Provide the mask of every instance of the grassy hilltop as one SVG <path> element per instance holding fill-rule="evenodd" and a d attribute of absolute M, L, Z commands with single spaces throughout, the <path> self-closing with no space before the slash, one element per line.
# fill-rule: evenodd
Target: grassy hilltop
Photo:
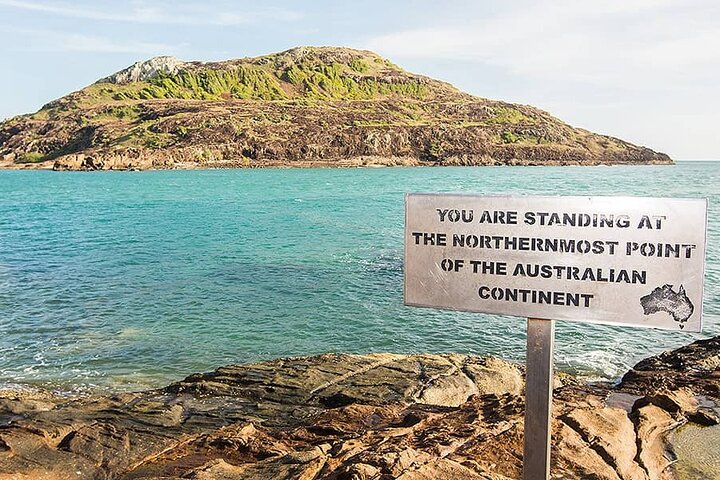
<path fill-rule="evenodd" d="M 48 104 L 34 114 L 18 116 L 0 124 L 0 168 L 53 167 L 57 169 L 117 169 L 294 166 L 553 164 L 671 163 L 669 156 L 613 138 L 571 127 L 538 108 L 479 98 L 460 91 L 450 84 L 407 72 L 373 52 L 331 47 L 299 47 L 281 53 L 213 63 L 183 62 L 171 57 L 158 57 L 136 64 Z"/>

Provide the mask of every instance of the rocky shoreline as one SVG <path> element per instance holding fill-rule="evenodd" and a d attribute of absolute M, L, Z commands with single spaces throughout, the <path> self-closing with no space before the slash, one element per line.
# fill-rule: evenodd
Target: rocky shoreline
<path fill-rule="evenodd" d="M 448 158 L 442 164 L 417 157 L 381 156 L 372 155 L 343 158 L 298 160 L 294 161 L 257 161 L 250 163 L 237 152 L 237 156 L 224 159 L 197 161 L 188 156 L 188 152 L 169 149 L 159 152 L 138 152 L 131 155 L 127 153 L 117 154 L 78 154 L 68 155 L 58 159 L 34 163 L 16 163 L 12 160 L 3 160 L 0 156 L 0 170 L 103 171 L 186 170 L 211 169 L 234 169 L 341 168 L 414 167 L 469 166 L 599 166 L 628 165 L 671 165 L 672 162 L 661 159 L 642 159 L 618 161 L 614 159 L 594 158 L 562 158 L 537 156 L 530 158 L 496 158 L 486 155 L 470 155 Z"/>
<path fill-rule="evenodd" d="M 159 390 L 69 399 L 36 390 L 0 391 L 0 479 L 316 479 L 510 479 L 522 477 L 524 367 L 493 358 L 459 355 L 329 354 L 319 356 L 283 359 L 263 363 L 224 366 L 211 373 L 195 374 Z M 679 460 L 668 442 L 668 435 L 684 424 L 715 425 L 719 422 L 714 407 L 720 403 L 720 336 L 646 359 L 629 371 L 618 385 L 586 383 L 562 373 L 555 378 L 553 421 L 553 479 L 678 479 L 672 464 Z"/>

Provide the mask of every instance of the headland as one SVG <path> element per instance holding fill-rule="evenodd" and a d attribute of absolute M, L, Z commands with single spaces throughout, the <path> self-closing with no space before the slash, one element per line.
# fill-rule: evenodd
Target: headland
<path fill-rule="evenodd" d="M 486 99 L 463 92 L 448 83 L 409 72 L 370 51 L 333 47 L 298 47 L 280 53 L 218 62 L 187 62 L 166 56 L 142 61 L 46 104 L 37 112 L 12 118 L 0 124 L 0 168 L 40 168 L 60 170 L 127 170 L 219 168 L 411 166 L 672 164 L 668 155 L 620 139 L 575 128 L 536 107 Z"/>

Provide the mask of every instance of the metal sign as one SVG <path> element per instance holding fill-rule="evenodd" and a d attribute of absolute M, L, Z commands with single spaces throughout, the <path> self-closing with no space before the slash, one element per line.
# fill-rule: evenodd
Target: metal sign
<path fill-rule="evenodd" d="M 551 319 L 608 323 L 697 332 L 701 330 L 707 206 L 707 200 L 627 197 L 518 197 L 418 194 L 407 194 L 405 234 L 405 301 L 407 305 Z"/>
<path fill-rule="evenodd" d="M 513 315 L 527 316 L 527 367 L 525 397 L 523 476 L 525 480 L 549 479 L 554 326 L 555 319 L 613 323 L 697 332 L 701 330 L 707 206 L 706 200 L 617 197 L 492 197 L 484 196 L 408 194 L 406 200 L 405 245 L 405 303 L 409 305 Z"/>

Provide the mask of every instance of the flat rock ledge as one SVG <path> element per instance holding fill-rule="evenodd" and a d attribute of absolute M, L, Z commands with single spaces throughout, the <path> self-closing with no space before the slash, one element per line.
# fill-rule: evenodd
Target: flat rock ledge
<path fill-rule="evenodd" d="M 405 479 L 513 479 L 522 477 L 523 400 L 524 368 L 495 358 L 458 355 L 330 354 L 253 364 L 225 366 L 211 373 L 195 374 L 160 390 L 70 399 L 31 389 L 0 392 L 0 479 L 304 479 Z M 619 385 L 586 384 L 563 374 L 555 379 L 553 419 L 553 479 L 672 479 L 674 456 L 666 434 L 689 421 L 710 426 L 719 421 L 706 400 L 720 401 L 720 336 L 643 361 L 630 371 Z"/>

